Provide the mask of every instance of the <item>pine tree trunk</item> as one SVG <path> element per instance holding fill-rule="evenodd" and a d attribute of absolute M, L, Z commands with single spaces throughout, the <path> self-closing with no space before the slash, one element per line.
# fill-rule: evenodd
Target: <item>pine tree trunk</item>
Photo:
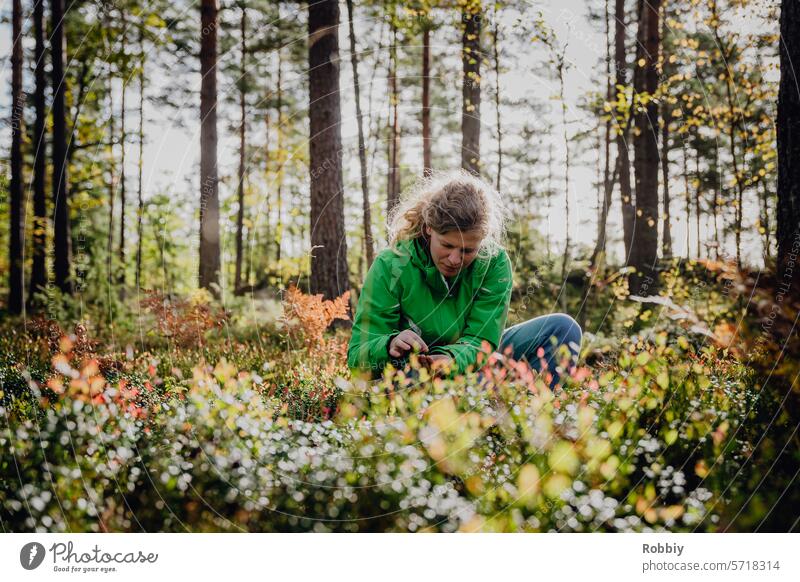
<path fill-rule="evenodd" d="M 699 133 L 695 129 L 695 174 L 697 182 L 697 186 L 695 194 L 695 224 L 697 237 L 696 242 L 696 257 L 699 261 L 701 257 L 701 200 L 703 191 L 700 170 Z"/>
<path fill-rule="evenodd" d="M 714 229 L 715 251 L 715 259 L 719 261 L 722 251 L 722 244 L 720 238 L 720 228 L 718 222 L 718 210 L 722 192 L 722 185 L 720 171 L 718 142 L 714 141 L 714 165 L 715 187 L 713 193 L 712 212 Z"/>
<path fill-rule="evenodd" d="M 53 164 L 52 188 L 54 207 L 54 262 L 55 282 L 61 291 L 69 294 L 73 293 L 74 285 L 71 277 L 72 249 L 69 203 L 67 196 L 68 173 L 67 160 L 66 117 L 65 101 L 66 83 L 64 71 L 64 62 L 66 50 L 66 37 L 64 33 L 64 0 L 51 0 L 51 21 L 52 25 L 51 44 L 53 99 L 52 109 L 53 113 L 53 144 L 52 148 Z"/>
<path fill-rule="evenodd" d="M 349 276 L 344 221 L 344 206 L 341 149 L 341 116 L 339 74 L 339 49 L 338 42 L 339 8 L 337 0 L 323 0 L 309 4 L 308 27 L 309 49 L 310 184 L 311 210 L 311 293 L 320 293 L 327 299 L 336 298 L 349 289 Z"/>
<path fill-rule="evenodd" d="M 201 159 L 200 163 L 201 177 L 199 268 L 199 285 L 219 298 L 220 272 L 221 267 L 217 151 L 217 84 L 216 80 L 217 58 L 217 29 L 218 9 L 216 0 L 202 0 L 201 9 L 201 45 L 200 56 L 201 90 L 200 109 L 201 123 L 200 134 Z"/>
<path fill-rule="evenodd" d="M 668 122 L 669 118 L 666 101 L 662 101 L 662 114 L 663 124 L 661 130 L 661 167 L 663 199 L 663 221 L 662 244 L 662 257 L 667 258 L 672 257 L 672 237 L 670 220 L 671 218 L 670 206 L 671 202 L 670 196 L 669 173 L 669 134 Z"/>
<path fill-rule="evenodd" d="M 765 265 L 769 264 L 771 257 L 771 235 L 770 231 L 771 227 L 769 215 L 769 194 L 766 181 L 761 178 L 758 185 L 760 195 L 761 209 L 761 214 L 760 221 L 763 234 L 763 258 Z"/>
<path fill-rule="evenodd" d="M 604 160 L 602 185 L 603 189 L 603 196 L 601 203 L 598 224 L 598 233 L 596 243 L 590 261 L 590 269 L 597 267 L 599 256 L 606 252 L 607 224 L 609 210 L 612 203 L 613 184 L 619 172 L 619 157 L 613 171 L 615 175 L 611 176 L 611 136 L 612 130 L 611 117 L 605 122 L 604 143 Z M 606 63 L 606 100 L 610 102 L 614 99 L 611 74 L 611 44 L 610 40 L 609 7 L 610 0 L 607 0 L 605 6 Z"/>
<path fill-rule="evenodd" d="M 462 168 L 474 174 L 480 174 L 481 169 L 480 150 L 480 119 L 481 89 L 480 66 L 482 57 L 481 46 L 481 29 L 482 11 L 481 0 L 466 0 L 462 10 L 463 33 L 462 42 L 462 60 L 463 74 L 462 97 L 462 145 L 461 150 Z"/>
<path fill-rule="evenodd" d="M 284 170 L 284 163 L 285 157 L 283 149 L 284 145 L 283 138 L 284 133 L 283 120 L 283 97 L 282 74 L 283 64 L 282 57 L 282 53 L 279 47 L 278 52 L 278 57 L 276 97 L 277 119 L 277 148 L 279 156 L 278 158 L 276 200 L 276 208 L 277 222 L 275 232 L 276 260 L 276 266 L 280 270 L 283 227 L 282 218 L 282 197 Z"/>
<path fill-rule="evenodd" d="M 629 282 L 631 293 L 643 296 L 655 294 L 658 287 L 657 274 L 659 205 L 658 186 L 659 153 L 658 148 L 658 103 L 651 99 L 644 108 L 638 107 L 635 113 L 634 121 L 637 130 L 634 136 L 634 169 L 636 188 L 636 211 L 631 263 L 636 271 L 631 276 Z M 646 63 L 636 71 L 634 91 L 653 96 L 658 88 L 658 76 L 657 65 L 659 50 L 659 12 L 661 0 L 646 0 L 641 6 L 638 38 L 642 49 L 641 56 Z"/>
<path fill-rule="evenodd" d="M 235 263 L 234 292 L 238 294 L 242 287 L 242 271 L 244 247 L 243 240 L 244 219 L 245 211 L 244 188 L 246 156 L 246 107 L 245 80 L 247 45 L 246 41 L 247 27 L 247 13 L 246 8 L 243 4 L 241 12 L 240 27 L 241 54 L 239 103 L 240 107 L 240 120 L 239 135 L 240 139 L 237 196 L 238 205 L 236 227 L 236 250 Z"/>
<path fill-rule="evenodd" d="M 422 109 L 421 114 L 422 128 L 423 162 L 423 176 L 430 176 L 432 172 L 431 143 L 430 116 L 431 111 L 430 104 L 430 23 L 426 21 L 424 25 L 423 34 L 422 75 Z"/>
<path fill-rule="evenodd" d="M 143 218 L 144 212 L 143 189 L 143 168 L 144 162 L 143 151 L 145 138 L 144 129 L 145 80 L 146 80 L 145 72 L 146 56 L 144 42 L 144 22 L 139 22 L 139 29 L 140 64 L 139 93 L 138 161 L 137 166 L 137 210 L 136 217 L 137 239 L 135 284 L 137 289 L 141 288 L 143 233 Z"/>
<path fill-rule="evenodd" d="M 602 186 L 602 197 L 599 196 L 599 209 L 597 238 L 589 263 L 589 277 L 584 280 L 584 289 L 578 316 L 578 323 L 585 329 L 587 315 L 589 310 L 592 288 L 596 274 L 603 264 L 606 247 L 608 213 L 612 202 L 613 186 L 619 171 L 619 156 L 611 175 L 611 139 L 612 125 L 610 116 L 605 125 L 603 151 L 603 159 L 602 178 L 598 180 L 598 184 Z M 610 15 L 610 0 L 606 0 L 604 16 L 606 51 L 606 101 L 611 102 L 613 98 L 611 63 L 612 59 L 611 48 Z M 598 177 L 600 178 L 600 158 L 598 154 Z M 600 151 L 600 143 L 597 150 Z"/>
<path fill-rule="evenodd" d="M 796 289 L 800 286 L 800 268 L 797 263 L 800 250 L 800 166 L 797 162 L 800 158 L 800 95 L 798 89 L 800 78 L 797 67 L 800 62 L 800 4 L 795 0 L 783 0 L 780 23 L 781 38 L 780 43 L 780 64 L 781 76 L 778 102 L 777 125 L 778 160 L 777 225 L 777 266 L 780 285 Z"/>
<path fill-rule="evenodd" d="M 358 135 L 358 142 L 362 199 L 362 206 L 364 249 L 366 256 L 367 267 L 371 266 L 374 259 L 374 247 L 371 222 L 371 211 L 368 186 L 368 172 L 366 156 L 366 149 L 363 126 L 363 118 L 361 106 L 357 50 L 353 19 L 353 0 L 347 0 L 351 61 L 354 83 L 355 101 Z"/>
<path fill-rule="evenodd" d="M 560 99 L 562 118 L 563 139 L 565 151 L 565 243 L 564 252 L 562 258 L 562 266 L 561 270 L 562 284 L 561 296 L 562 304 L 562 309 L 566 309 L 567 292 L 566 283 L 568 267 L 571 251 L 571 237 L 570 233 L 571 219 L 570 189 L 571 159 L 570 146 L 567 127 L 567 108 L 565 98 L 564 59 L 564 54 L 562 53 L 559 63 L 558 70 Z"/>
<path fill-rule="evenodd" d="M 121 109 L 120 113 L 121 129 L 120 140 L 121 148 L 120 171 L 120 221 L 118 254 L 119 258 L 119 263 L 118 282 L 120 295 L 124 297 L 124 290 L 126 282 L 126 255 L 125 251 L 126 245 L 125 231 L 126 223 L 126 144 L 127 137 L 126 128 L 126 108 L 127 76 L 126 67 L 123 71 L 122 78 Z M 123 36 L 123 47 L 125 43 L 124 34 Z M 125 25 L 123 17 L 123 29 Z"/>
<path fill-rule="evenodd" d="M 399 95 L 397 79 L 397 64 L 398 60 L 397 51 L 398 28 L 395 21 L 396 15 L 396 6 L 392 4 L 391 22 L 392 36 L 392 44 L 390 50 L 390 68 L 389 77 L 391 117 L 390 126 L 390 135 L 388 145 L 388 162 L 389 168 L 387 190 L 387 216 L 390 216 L 393 209 L 399 201 L 400 184 L 399 175 L 399 147 L 400 143 L 399 136 L 399 124 L 398 109 Z"/>
<path fill-rule="evenodd" d="M 115 224 L 114 220 L 116 197 L 116 185 L 117 181 L 116 170 L 116 161 L 114 157 L 113 141 L 115 137 L 116 127 L 115 123 L 116 115 L 114 109 L 113 88 L 112 77 L 109 73 L 107 90 L 108 96 L 108 109 L 109 113 L 108 128 L 109 140 L 111 144 L 108 148 L 108 160 L 109 172 L 108 195 L 109 204 L 108 219 L 108 230 L 106 256 L 106 273 L 109 292 L 114 284 L 114 259 L 115 255 L 114 244 L 114 234 Z M 105 22 L 107 25 L 107 17 Z"/>
<path fill-rule="evenodd" d="M 496 187 L 497 191 L 501 191 L 501 184 L 503 164 L 502 131 L 501 114 L 500 75 L 500 65 L 498 44 L 499 42 L 499 17 L 497 9 L 495 4 L 494 20 L 492 30 L 492 39 L 493 59 L 495 78 L 495 92 L 494 90 L 497 134 L 497 164 Z"/>
<path fill-rule="evenodd" d="M 33 298 L 34 293 L 45 291 L 47 280 L 46 253 L 48 220 L 45 188 L 46 172 L 46 142 L 45 129 L 46 121 L 45 96 L 46 84 L 44 55 L 44 0 L 35 0 L 33 13 L 35 42 L 35 86 L 34 105 L 35 109 L 34 142 L 33 209 L 34 216 L 33 225 L 33 256 L 29 295 L 29 299 Z"/>
<path fill-rule="evenodd" d="M 10 156 L 11 176 L 9 187 L 10 209 L 9 258 L 9 283 L 8 312 L 15 314 L 22 313 L 24 305 L 24 279 L 23 256 L 24 233 L 23 216 L 23 192 L 22 135 L 24 116 L 24 96 L 22 90 L 22 62 L 23 58 L 22 41 L 22 13 L 21 0 L 12 0 L 12 93 L 11 124 L 12 140 Z"/>
<path fill-rule="evenodd" d="M 736 260 L 738 268 L 742 268 L 741 251 L 741 234 L 743 217 L 744 187 L 743 177 L 740 173 L 735 136 L 738 124 L 738 114 L 736 110 L 736 103 L 732 88 L 733 80 L 731 70 L 728 66 L 729 54 L 727 44 L 720 34 L 716 2 L 709 3 L 712 19 L 712 29 L 717 47 L 721 51 L 723 63 L 726 63 L 724 72 L 725 80 L 725 87 L 729 117 L 728 132 L 730 154 L 734 172 L 737 197 L 735 207 L 734 229 Z"/>
<path fill-rule="evenodd" d="M 686 231 L 685 242 L 685 257 L 688 261 L 690 257 L 690 236 L 691 214 L 691 197 L 689 184 L 688 147 L 685 138 L 682 142 L 682 152 L 683 174 L 684 187 Z"/>
<path fill-rule="evenodd" d="M 623 123 L 619 120 L 620 129 L 617 133 L 616 142 L 620 168 L 619 175 L 621 206 L 623 228 L 624 264 L 629 264 L 632 246 L 635 210 L 634 209 L 630 173 L 630 159 L 627 147 L 628 140 L 627 123 Z M 615 7 L 615 85 L 624 87 L 627 83 L 626 41 L 626 25 L 625 0 L 616 0 Z"/>

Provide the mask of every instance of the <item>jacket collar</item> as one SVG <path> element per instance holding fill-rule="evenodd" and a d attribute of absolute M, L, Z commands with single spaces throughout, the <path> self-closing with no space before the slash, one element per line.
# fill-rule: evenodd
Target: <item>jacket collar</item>
<path fill-rule="evenodd" d="M 459 285 L 464 278 L 467 272 L 471 269 L 472 265 L 459 271 L 457 275 L 449 280 L 446 280 L 436 267 L 430 255 L 429 244 L 427 240 L 422 237 L 418 237 L 410 241 L 408 246 L 411 257 L 412 263 L 417 267 L 423 271 L 426 284 L 435 292 L 439 295 L 444 296 L 454 296 L 457 292 Z"/>

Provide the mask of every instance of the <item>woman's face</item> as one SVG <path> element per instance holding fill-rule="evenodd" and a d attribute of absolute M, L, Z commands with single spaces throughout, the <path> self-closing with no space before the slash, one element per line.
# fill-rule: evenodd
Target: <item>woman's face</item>
<path fill-rule="evenodd" d="M 468 267 L 476 257 L 483 237 L 480 231 L 476 230 L 460 231 L 456 230 L 441 234 L 425 226 L 425 232 L 428 237 L 431 256 L 435 265 L 442 275 L 446 277 L 453 277 L 462 269 Z"/>

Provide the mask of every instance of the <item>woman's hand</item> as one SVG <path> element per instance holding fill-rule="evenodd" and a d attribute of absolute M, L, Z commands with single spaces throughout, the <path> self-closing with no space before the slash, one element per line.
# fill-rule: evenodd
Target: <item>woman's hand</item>
<path fill-rule="evenodd" d="M 431 355 L 423 355 L 419 356 L 419 363 L 436 374 L 442 373 L 453 364 L 453 358 L 445 354 L 435 354 Z"/>
<path fill-rule="evenodd" d="M 419 335 L 409 329 L 407 329 L 394 336 L 390 342 L 388 351 L 389 355 L 395 358 L 399 358 L 412 351 L 424 352 L 428 352 L 428 346 Z"/>

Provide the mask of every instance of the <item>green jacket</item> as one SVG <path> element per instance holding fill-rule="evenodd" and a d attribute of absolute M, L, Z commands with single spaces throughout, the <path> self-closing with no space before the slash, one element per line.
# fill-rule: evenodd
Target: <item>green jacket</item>
<path fill-rule="evenodd" d="M 454 373 L 462 372 L 475 362 L 484 340 L 497 349 L 507 317 L 512 285 L 511 265 L 504 249 L 489 259 L 477 258 L 451 280 L 446 280 L 436 268 L 423 239 L 399 242 L 396 249 L 385 249 L 378 255 L 368 272 L 358 301 L 348 353 L 348 366 L 355 372 L 371 372 L 373 377 L 379 377 L 391 359 L 388 349 L 391 337 L 406 329 L 411 329 L 421 336 L 430 349 L 429 353 L 446 353 L 454 359 Z"/>

